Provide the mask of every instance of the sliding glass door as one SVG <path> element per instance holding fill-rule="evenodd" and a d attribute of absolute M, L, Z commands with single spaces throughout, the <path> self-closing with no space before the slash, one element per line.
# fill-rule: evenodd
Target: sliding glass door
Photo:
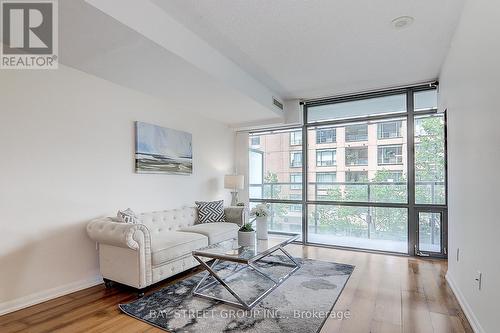
<path fill-rule="evenodd" d="M 260 202 L 270 202 L 272 209 L 271 230 L 275 232 L 301 232 L 305 243 L 355 248 L 378 251 L 428 255 L 446 255 L 446 249 L 446 175 L 445 116 L 437 113 L 436 90 L 422 87 L 360 95 L 305 103 L 304 111 L 305 126 L 285 130 L 250 133 L 250 205 Z"/>

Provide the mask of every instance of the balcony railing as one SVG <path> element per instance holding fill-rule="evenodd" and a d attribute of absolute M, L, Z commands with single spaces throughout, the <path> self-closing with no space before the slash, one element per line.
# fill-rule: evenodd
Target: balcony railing
<path fill-rule="evenodd" d="M 309 201 L 342 201 L 365 202 L 407 203 L 407 184 L 405 180 L 400 182 L 308 182 Z M 261 200 L 265 199 L 286 200 L 297 200 L 295 197 L 302 194 L 302 183 L 288 183 L 276 183 L 250 184 L 250 200 L 254 199 Z M 416 181 L 416 202 L 420 204 L 445 204 L 445 181 Z"/>
<path fill-rule="evenodd" d="M 372 238 L 384 238 L 401 241 L 406 236 L 405 217 L 398 216 L 397 212 L 405 208 L 385 208 L 364 206 L 363 203 L 386 203 L 406 204 L 408 196 L 406 181 L 394 182 L 308 182 L 308 200 L 312 206 L 307 217 L 307 225 L 311 234 L 319 235 L 320 234 L 342 236 Z M 269 230 L 273 232 L 300 232 L 302 223 L 302 213 L 300 208 L 302 203 L 302 183 L 287 183 L 250 184 L 250 201 L 258 201 L 270 199 L 276 200 L 271 205 L 271 214 Z M 331 207 L 335 210 L 339 207 L 348 207 L 341 202 L 353 202 L 360 203 L 350 209 L 359 209 L 365 212 L 363 216 L 366 226 L 355 223 L 348 223 L 344 227 L 337 225 L 335 220 L 327 224 L 321 223 L 317 213 L 317 207 Z M 416 186 L 416 204 L 445 204 L 445 181 L 417 181 Z M 377 209 L 386 209 L 385 214 L 391 214 L 393 231 L 379 231 L 375 226 Z M 280 200 L 289 200 L 281 204 Z"/>

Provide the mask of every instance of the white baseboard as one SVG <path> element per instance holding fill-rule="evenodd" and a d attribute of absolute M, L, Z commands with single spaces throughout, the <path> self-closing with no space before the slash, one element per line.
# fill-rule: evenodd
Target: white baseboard
<path fill-rule="evenodd" d="M 102 277 L 96 276 L 91 278 L 70 283 L 65 285 L 42 291 L 5 302 L 0 303 L 0 316 L 27 307 L 53 299 L 67 294 L 91 287 L 103 283 Z"/>
<path fill-rule="evenodd" d="M 475 333 L 483 333 L 485 332 L 482 328 L 477 318 L 458 287 L 457 286 L 451 276 L 447 273 L 445 277 L 448 284 L 452 290 L 460 305 L 472 328 Z"/>

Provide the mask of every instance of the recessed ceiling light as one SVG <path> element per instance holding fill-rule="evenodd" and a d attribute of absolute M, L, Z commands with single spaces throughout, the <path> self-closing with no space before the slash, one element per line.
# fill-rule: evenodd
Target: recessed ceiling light
<path fill-rule="evenodd" d="M 401 16 L 392 20 L 391 22 L 394 28 L 399 30 L 405 28 L 409 26 L 413 23 L 414 19 L 413 17 L 409 16 Z"/>

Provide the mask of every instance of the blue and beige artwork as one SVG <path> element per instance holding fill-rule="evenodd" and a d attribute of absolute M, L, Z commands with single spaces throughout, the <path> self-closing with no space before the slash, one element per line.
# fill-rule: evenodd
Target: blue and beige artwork
<path fill-rule="evenodd" d="M 136 122 L 136 172 L 141 173 L 157 173 L 180 174 L 192 174 L 192 135 L 189 133 L 141 122 Z"/>

